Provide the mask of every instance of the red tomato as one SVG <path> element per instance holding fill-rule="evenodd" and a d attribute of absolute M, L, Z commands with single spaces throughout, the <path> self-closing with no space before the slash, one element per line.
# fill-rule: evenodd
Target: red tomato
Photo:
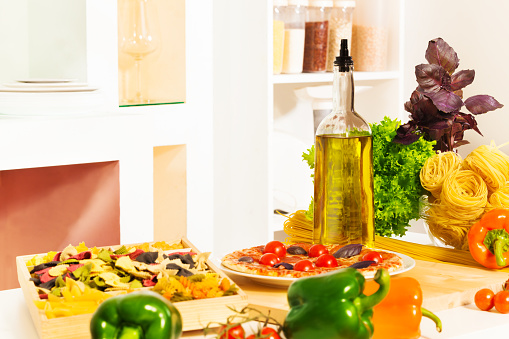
<path fill-rule="evenodd" d="M 495 295 L 493 291 L 487 288 L 485 288 L 476 292 L 474 299 L 475 303 L 475 304 L 479 309 L 484 311 L 488 311 L 494 307 L 494 297 Z"/>
<path fill-rule="evenodd" d="M 263 254 L 260 258 L 259 263 L 263 265 L 267 265 L 272 266 L 280 262 L 280 260 L 278 256 L 276 254 L 272 253 L 265 253 L 267 254 Z"/>
<path fill-rule="evenodd" d="M 371 265 L 375 265 L 383 262 L 383 259 L 380 253 L 375 251 L 370 251 L 363 256 L 362 260 L 365 261 L 376 261 L 374 262 L 376 263 Z"/>
<path fill-rule="evenodd" d="M 265 338 L 268 339 L 281 339 L 279 335 L 276 330 L 270 327 L 264 327 L 261 331 L 258 337 L 254 334 L 249 335 L 246 339 Z"/>
<path fill-rule="evenodd" d="M 294 270 L 297 271 L 308 271 L 313 269 L 313 263 L 309 260 L 299 260 L 294 266 Z"/>
<path fill-rule="evenodd" d="M 494 305 L 496 310 L 501 313 L 509 313 L 509 291 L 499 291 L 494 297 Z"/>
<path fill-rule="evenodd" d="M 226 325 L 221 326 L 219 333 L 220 335 L 219 339 L 244 339 L 245 337 L 245 332 L 242 326 L 240 324 L 235 326 L 234 325 L 230 325 L 228 326 L 232 326 L 228 329 Z"/>
<path fill-rule="evenodd" d="M 309 257 L 318 257 L 323 254 L 329 254 L 329 252 L 327 248 L 324 245 L 320 244 L 316 244 L 311 246 L 308 253 Z"/>
<path fill-rule="evenodd" d="M 315 263 L 316 266 L 319 267 L 337 267 L 338 265 L 336 258 L 332 255 L 328 254 L 322 254 L 322 255 L 318 257 Z"/>
<path fill-rule="evenodd" d="M 271 241 L 266 244 L 264 248 L 263 253 L 271 253 L 275 254 L 280 258 L 285 257 L 286 255 L 286 246 L 282 243 L 278 241 Z"/>
<path fill-rule="evenodd" d="M 263 327 L 261 331 L 261 337 L 269 339 L 280 339 L 280 337 L 275 329 L 274 329 L 270 327 Z"/>

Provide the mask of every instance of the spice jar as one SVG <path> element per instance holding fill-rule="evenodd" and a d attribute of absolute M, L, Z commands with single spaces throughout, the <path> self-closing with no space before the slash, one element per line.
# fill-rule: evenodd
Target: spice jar
<path fill-rule="evenodd" d="M 384 71 L 387 67 L 388 24 L 386 9 L 383 0 L 358 0 L 353 18 L 352 41 L 352 56 L 356 63 L 356 71 Z"/>
<path fill-rule="evenodd" d="M 298 73 L 302 73 L 303 67 L 305 33 L 305 26 L 308 0 L 288 0 L 288 5 L 284 10 L 285 26 L 284 43 L 283 62 L 282 73 L 289 74 Z"/>
<path fill-rule="evenodd" d="M 330 16 L 329 25 L 328 46 L 327 69 L 328 73 L 333 71 L 335 58 L 339 55 L 340 45 L 341 39 L 348 39 L 349 50 L 351 50 L 353 12 L 356 4 L 355 1 L 334 0 Z"/>
<path fill-rule="evenodd" d="M 284 21 L 283 14 L 284 8 L 287 4 L 287 0 L 273 0 L 273 74 L 280 74 L 282 70 L 283 59 L 284 41 Z"/>
<path fill-rule="evenodd" d="M 333 4 L 332 0 L 310 0 L 307 15 L 305 27 L 305 44 L 304 49 L 303 72 L 326 72 L 327 55 L 329 22 L 330 10 Z"/>

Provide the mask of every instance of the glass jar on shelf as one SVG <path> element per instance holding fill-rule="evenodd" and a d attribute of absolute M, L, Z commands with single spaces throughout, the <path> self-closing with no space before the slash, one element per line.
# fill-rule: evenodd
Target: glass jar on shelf
<path fill-rule="evenodd" d="M 284 43 L 283 62 L 282 73 L 289 74 L 302 73 L 303 67 L 305 33 L 306 11 L 307 13 L 308 0 L 288 0 L 288 4 L 284 11 L 285 25 Z"/>
<path fill-rule="evenodd" d="M 386 3 L 382 0 L 357 0 L 355 12 L 353 17 L 352 44 L 351 52 L 352 56 L 356 62 L 356 71 L 385 71 L 387 67 L 388 40 L 389 36 L 388 31 L 388 22 L 386 10 Z"/>
<path fill-rule="evenodd" d="M 339 53 L 341 39 L 347 39 L 349 44 L 348 48 L 351 50 L 352 29 L 353 19 L 353 13 L 355 8 L 356 2 L 354 1 L 334 0 L 330 15 L 329 26 L 328 45 L 327 68 L 327 72 L 332 72 L 334 67 L 334 62 Z"/>
<path fill-rule="evenodd" d="M 283 59 L 284 43 L 285 27 L 283 15 L 284 9 L 287 5 L 287 0 L 273 0 L 273 74 L 280 74 L 282 71 Z"/>
<path fill-rule="evenodd" d="M 303 72 L 326 72 L 328 41 L 329 22 L 330 16 L 330 10 L 333 4 L 333 0 L 311 0 L 309 3 L 305 27 L 305 40 L 303 66 Z"/>

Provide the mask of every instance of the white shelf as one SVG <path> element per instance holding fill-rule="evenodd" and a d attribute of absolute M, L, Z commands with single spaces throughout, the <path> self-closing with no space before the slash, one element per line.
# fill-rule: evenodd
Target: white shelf
<path fill-rule="evenodd" d="M 331 83 L 333 79 L 333 73 L 329 72 L 323 73 L 312 73 L 290 74 L 285 74 L 273 75 L 272 79 L 274 84 L 282 84 L 305 83 L 322 83 L 324 82 Z M 399 71 L 384 71 L 382 72 L 354 72 L 354 79 L 357 81 L 382 80 L 389 80 L 398 79 L 400 75 Z"/>

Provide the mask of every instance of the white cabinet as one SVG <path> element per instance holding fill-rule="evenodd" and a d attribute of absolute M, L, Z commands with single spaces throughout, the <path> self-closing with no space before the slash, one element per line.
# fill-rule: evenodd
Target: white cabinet
<path fill-rule="evenodd" d="M 317 85 L 331 85 L 332 73 L 312 74 L 272 75 L 272 1 L 237 1 L 217 0 L 214 5 L 214 75 L 215 147 L 215 228 L 219 246 L 226 249 L 240 248 L 272 239 L 275 231 L 282 230 L 282 218 L 274 218 L 275 198 L 297 201 L 296 208 L 306 208 L 312 194 L 311 178 L 300 160 L 300 154 L 314 143 L 311 103 L 297 98 L 294 91 L 298 88 Z M 401 28 L 404 0 L 388 0 L 386 4 L 390 15 L 388 72 L 355 72 L 355 86 L 364 86 L 369 88 L 355 96 L 356 110 L 369 122 L 378 122 L 386 115 L 393 117 L 403 117 L 402 72 L 403 32 Z M 301 196 L 297 197 L 284 191 L 285 187 Z M 283 189 L 279 184 L 285 180 Z M 298 159 L 293 158 L 298 153 Z"/>
<path fill-rule="evenodd" d="M 170 234 L 176 219 L 185 224 L 174 227 L 187 229 L 187 235 L 200 249 L 213 250 L 213 170 L 212 141 L 213 133 L 212 84 L 212 3 L 207 0 L 180 1 L 185 2 L 185 24 L 185 32 L 177 32 L 185 37 L 185 52 L 186 96 L 184 104 L 132 107 L 119 107 L 118 84 L 117 0 L 91 0 L 69 1 L 49 0 L 42 1 L 28 0 L 12 1 L 0 0 L 0 42 L 4 48 L 0 61 L 0 84 L 20 78 L 42 76 L 42 66 L 35 63 L 41 58 L 30 54 L 32 47 L 36 44 L 38 24 L 53 25 L 55 30 L 66 31 L 77 36 L 77 48 L 70 51 L 75 54 L 67 59 L 79 60 L 78 64 L 65 65 L 65 55 L 60 55 L 70 47 L 64 44 L 53 46 L 55 54 L 62 58 L 59 71 L 58 77 L 73 77 L 98 87 L 102 96 L 101 109 L 91 114 L 66 114 L 64 110 L 56 116 L 40 115 L 36 108 L 25 116 L 9 116 L 9 111 L 4 111 L 0 119 L 1 141 L 4 146 L 0 150 L 0 171 L 15 169 L 116 160 L 120 160 L 121 228 L 121 241 L 127 243 L 154 239 L 154 223 L 168 225 L 160 234 Z M 176 212 L 184 215 L 171 220 L 154 220 L 154 181 L 154 148 L 161 146 L 182 146 L 185 154 L 182 166 L 186 172 L 183 181 L 174 184 L 185 187 L 183 208 Z M 59 21 L 44 21 L 44 13 L 40 12 L 41 5 L 48 13 L 69 5 L 76 10 L 67 12 L 72 19 L 65 17 L 65 12 Z M 176 165 L 168 162 L 167 167 Z M 33 12 L 39 7 L 39 14 Z M 67 69 L 74 70 L 66 74 Z"/>

